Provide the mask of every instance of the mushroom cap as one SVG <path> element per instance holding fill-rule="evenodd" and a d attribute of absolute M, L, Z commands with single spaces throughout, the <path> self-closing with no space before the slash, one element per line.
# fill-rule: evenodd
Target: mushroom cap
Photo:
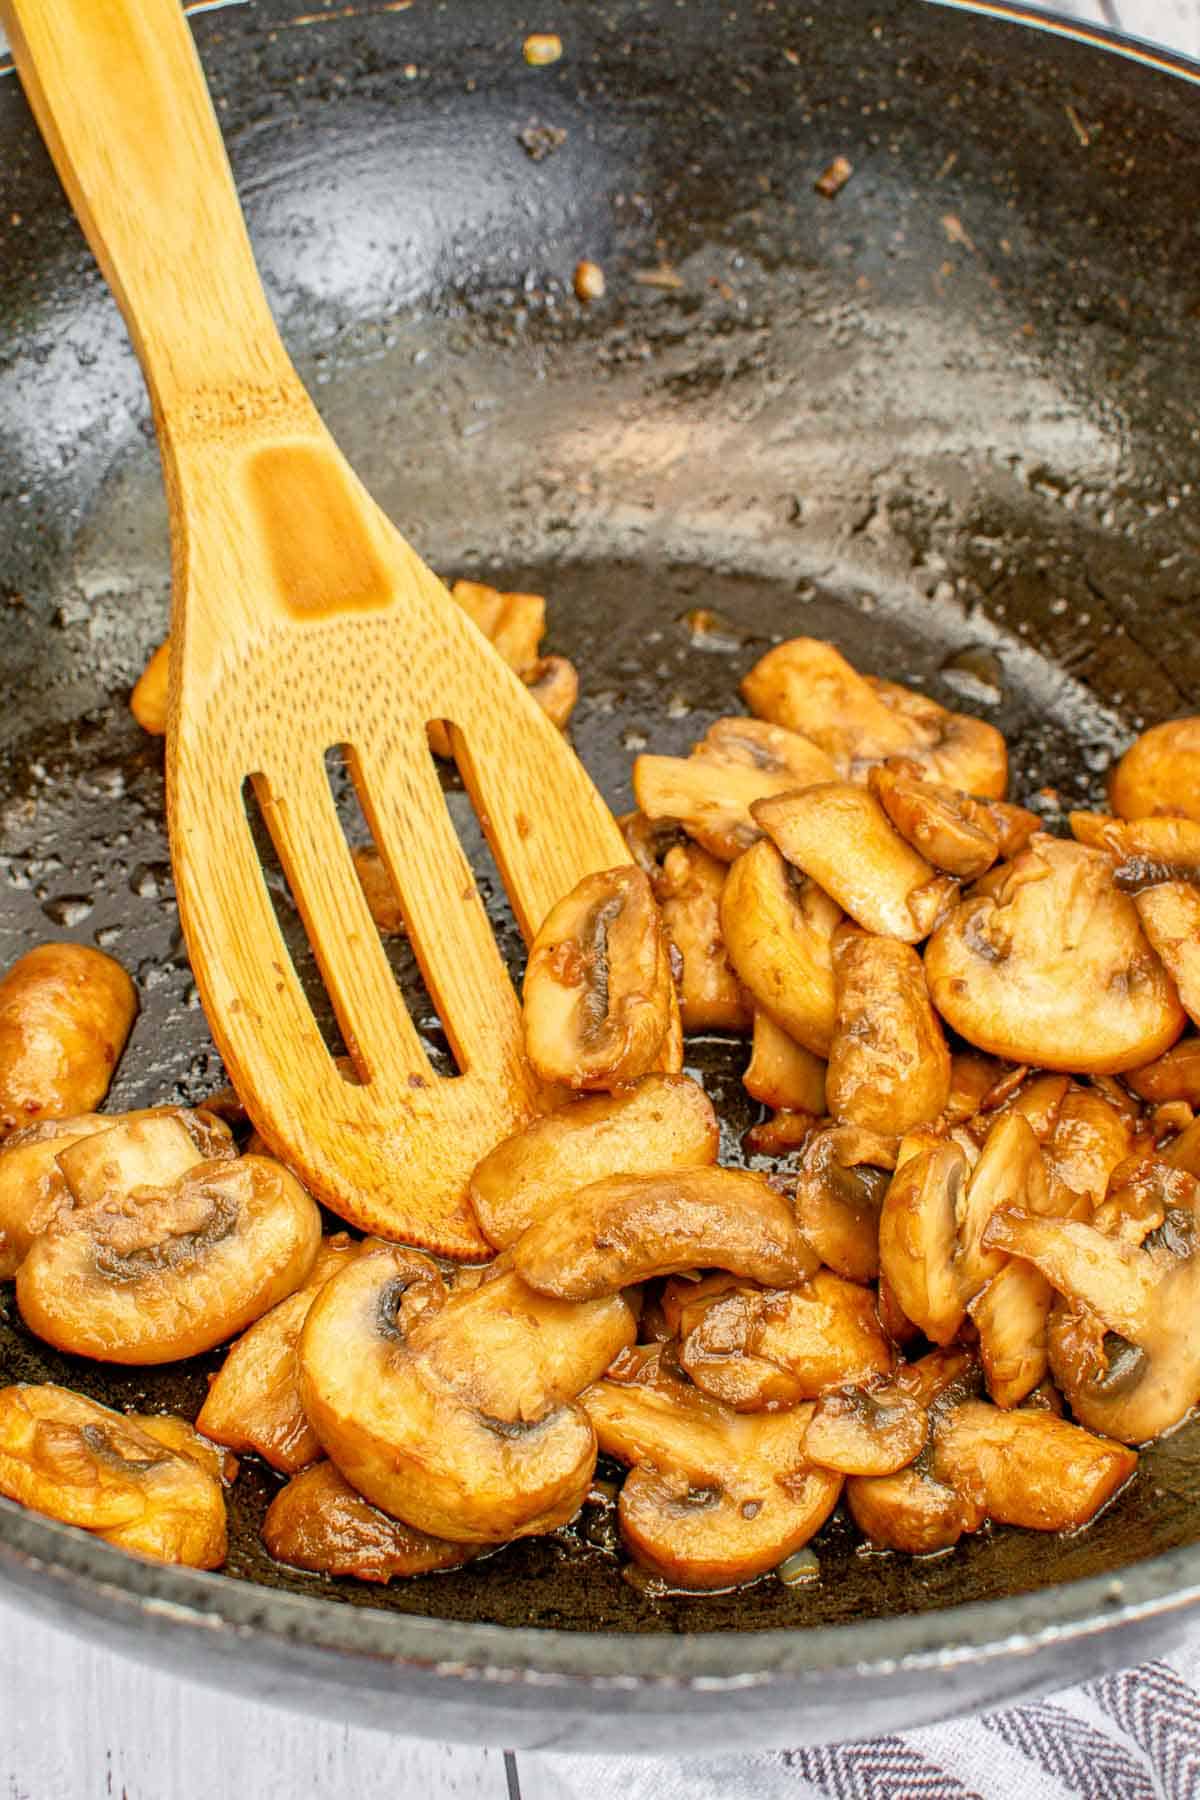
<path fill-rule="evenodd" d="M 818 885 L 803 880 L 791 869 L 773 843 L 763 839 L 731 866 L 720 900 L 721 931 L 730 963 L 756 1003 L 795 1041 L 820 1058 L 828 1055 L 835 1021 L 835 997 L 832 964 L 832 935 L 842 916 L 840 907 Z"/>
<path fill-rule="evenodd" d="M 867 680 L 829 643 L 812 638 L 797 638 L 778 645 L 766 653 L 742 681 L 741 691 L 752 711 L 759 717 L 805 735 L 835 760 L 841 773 L 849 773 L 851 767 L 906 753 L 913 747 L 913 732 L 876 694 Z"/>
<path fill-rule="evenodd" d="M 1121 758 L 1108 777 L 1109 799 L 1115 813 L 1128 820 L 1159 814 L 1176 814 L 1200 821 L 1200 717 L 1191 716 L 1161 723 L 1142 733 Z"/>
<path fill-rule="evenodd" d="M 837 1120 L 883 1134 L 901 1136 L 920 1125 L 934 1122 L 942 1113 L 949 1096 L 951 1071 L 949 1050 L 929 996 L 921 958 L 909 945 L 841 926 L 833 938 L 833 957 L 837 1011 L 826 1079 L 827 1105 Z"/>
<path fill-rule="evenodd" d="M 330 1576 L 348 1576 L 379 1583 L 459 1566 L 478 1552 L 478 1546 L 454 1543 L 427 1535 L 375 1508 L 348 1484 L 333 1463 L 325 1460 L 295 1475 L 274 1497 L 265 1517 L 262 1536 L 267 1550 L 276 1561 Z"/>
<path fill-rule="evenodd" d="M 829 1128 L 813 1134 L 803 1147 L 795 1194 L 797 1217 L 804 1234 L 824 1263 L 846 1278 L 864 1284 L 874 1281 L 879 1273 L 879 1217 L 891 1170 L 895 1168 L 898 1140 L 851 1126 Z"/>
<path fill-rule="evenodd" d="M 1003 800 L 1007 785 L 1007 751 L 1004 738 L 995 727 L 971 715 L 957 713 L 942 707 L 925 695 L 878 677 L 865 677 L 873 693 L 893 715 L 905 722 L 911 734 L 910 748 L 903 754 L 920 765 L 930 780 L 985 800 Z"/>
<path fill-rule="evenodd" d="M 1143 933 L 1133 902 L 1114 887 L 1109 858 L 1079 844 L 1040 835 L 1010 864 L 1002 866 L 994 889 L 965 898 L 934 932 L 925 952 L 925 969 L 934 1004 L 944 1019 L 972 1045 L 1012 1060 L 1079 1073 L 1106 1073 L 1138 1068 L 1166 1050 L 1183 1029 L 1184 1017 L 1175 989 Z"/>

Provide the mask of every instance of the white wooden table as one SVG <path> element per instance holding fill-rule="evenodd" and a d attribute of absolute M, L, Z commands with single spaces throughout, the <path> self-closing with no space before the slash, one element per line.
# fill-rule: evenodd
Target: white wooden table
<path fill-rule="evenodd" d="M 34 1620 L 0 1599 L 0 1800 L 219 1800 L 236 1795 L 249 1800 L 365 1800 L 409 1800 L 565 1800 L 572 1787 L 556 1774 L 553 1757 L 506 1758 L 500 1750 L 432 1745 L 358 1728 L 313 1720 L 200 1687 L 115 1656 L 101 1645 L 74 1639 Z M 1057 0 L 1045 10 L 1111 25 L 1200 58 L 1200 0 Z"/>

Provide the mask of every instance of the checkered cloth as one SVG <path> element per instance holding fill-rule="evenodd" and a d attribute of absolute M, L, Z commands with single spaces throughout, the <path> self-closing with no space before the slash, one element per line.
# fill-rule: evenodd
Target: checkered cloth
<path fill-rule="evenodd" d="M 734 1758 L 628 1759 L 520 1755 L 515 1772 L 521 1800 L 723 1800 L 1200 1800 L 1200 1637 L 1192 1645 L 1163 1659 L 1016 1708 L 871 1741 Z"/>

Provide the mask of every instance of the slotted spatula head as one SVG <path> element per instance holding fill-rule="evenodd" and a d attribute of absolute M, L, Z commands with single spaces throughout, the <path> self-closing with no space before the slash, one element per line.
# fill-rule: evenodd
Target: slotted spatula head
<path fill-rule="evenodd" d="M 446 806 L 425 735 L 428 721 L 448 720 L 457 761 L 527 940 L 553 904 L 586 874 L 629 860 L 615 823 L 577 759 L 525 689 L 367 495 L 320 421 L 284 351 L 262 292 L 212 110 L 179 0 L 0 0 L 22 81 L 75 209 L 121 305 L 152 393 L 170 507 L 174 576 L 167 772 L 172 858 L 184 932 L 207 1017 L 234 1084 L 262 1137 L 339 1213 L 361 1227 L 458 1257 L 488 1254 L 463 1194 L 473 1164 L 535 1107 L 534 1083 L 522 1059 L 519 1007 Z M 414 950 L 462 1074 L 435 1075 L 391 974 L 336 815 L 323 758 L 343 745 L 361 804 L 402 906 Z M 247 821 L 242 786 L 250 777 L 315 952 L 358 1079 L 343 1074 L 330 1058 L 285 946 Z"/>

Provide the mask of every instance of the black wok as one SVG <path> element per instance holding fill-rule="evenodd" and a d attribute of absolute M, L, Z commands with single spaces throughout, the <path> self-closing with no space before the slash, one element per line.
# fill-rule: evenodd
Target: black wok
<path fill-rule="evenodd" d="M 1200 707 L 1197 489 L 1200 484 L 1200 93 L 1184 64 L 998 18 L 907 3 L 618 0 L 525 12 L 494 0 L 339 6 L 262 0 L 194 20 L 272 301 L 318 404 L 378 498 L 436 567 L 549 593 L 552 647 L 575 658 L 585 682 L 574 740 L 616 807 L 626 807 L 632 747 L 684 748 L 728 702 L 739 674 L 772 638 L 801 631 L 834 637 L 859 664 L 980 710 L 1009 733 L 1019 796 L 1050 785 L 1078 805 L 1136 724 Z M 836 1519 L 822 1534 L 817 1585 L 652 1603 L 582 1529 L 507 1549 L 479 1566 L 382 1590 L 277 1569 L 257 1539 L 275 1477 L 249 1461 L 233 1493 L 228 1576 L 152 1568 L 0 1502 L 0 1572 L 29 1603 L 132 1651 L 272 1699 L 440 1737 L 579 1747 L 740 1746 L 870 1733 L 1025 1694 L 1165 1647 L 1200 1597 L 1200 1426 L 1155 1447 L 1122 1500 L 1078 1538 L 986 1533 L 933 1561 L 862 1555 Z M 192 988 L 173 905 L 162 816 L 161 745 L 142 736 L 125 708 L 130 684 L 166 626 L 166 522 L 146 398 L 119 319 L 70 215 L 13 78 L 0 96 L 0 964 L 47 936 L 101 943 L 137 975 L 143 1009 L 109 1104 L 203 1098 L 223 1078 Z M 0 1377 L 63 1380 L 115 1405 L 198 1407 L 207 1367 L 116 1373 L 55 1356 L 23 1331 L 8 1289 L 0 1291 Z M 692 1045 L 736 1137 L 744 1126 L 737 1045 Z M 527 69 L 520 41 L 533 28 L 560 30 L 567 53 L 552 69 Z M 609 297 L 585 311 L 569 291 L 577 257 L 604 265 Z M 855 171 L 833 202 L 812 185 L 837 152 Z M 694 640 L 683 616 L 703 604 L 724 617 L 717 640 Z M 463 795 L 450 801 L 488 881 Z M 399 960 L 431 1045 L 438 1025 Z M 488 891 L 508 947 L 518 951 L 494 881 Z M 681 286 L 637 279 L 666 262 Z"/>

